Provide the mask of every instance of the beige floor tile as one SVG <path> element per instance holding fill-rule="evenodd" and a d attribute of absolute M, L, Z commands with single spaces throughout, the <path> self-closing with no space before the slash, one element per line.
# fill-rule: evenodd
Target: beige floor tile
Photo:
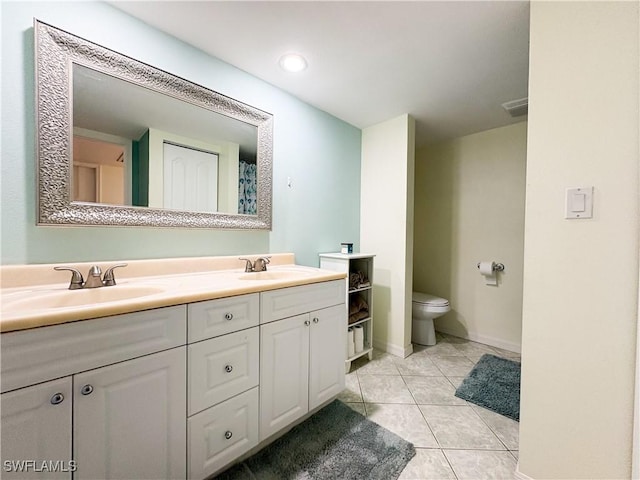
<path fill-rule="evenodd" d="M 455 390 L 456 389 L 459 388 L 462 383 L 466 377 L 464 376 L 448 376 L 446 377 L 453 386 Z"/>
<path fill-rule="evenodd" d="M 359 363 L 355 371 L 358 375 L 363 374 L 388 375 L 399 375 L 399 372 L 395 364 L 393 355 L 387 354 L 380 355 L 377 352 L 372 360 L 367 360 L 363 363 Z"/>
<path fill-rule="evenodd" d="M 467 402 L 455 396 L 455 389 L 451 383 L 446 377 L 405 376 L 403 376 L 404 379 L 417 404 L 448 405 L 467 405 Z"/>
<path fill-rule="evenodd" d="M 494 355 L 497 353 L 489 346 L 473 342 L 454 344 L 454 348 L 460 352 L 463 355 L 470 357 L 480 357 L 485 354 L 490 354 Z"/>
<path fill-rule="evenodd" d="M 435 376 L 442 376 L 443 374 L 430 357 L 426 355 L 413 354 L 404 359 L 397 357 L 394 358 L 394 363 L 398 371 L 402 375 L 412 375 Z"/>
<path fill-rule="evenodd" d="M 519 423 L 509 418 L 479 406 L 470 404 L 474 410 L 504 444 L 508 450 L 518 450 L 519 446 Z"/>
<path fill-rule="evenodd" d="M 416 455 L 407 465 L 397 480 L 455 480 L 456 478 L 446 458 L 440 449 L 428 449 L 416 448 Z"/>
<path fill-rule="evenodd" d="M 366 403 L 365 407 L 368 419 L 375 422 L 404 439 L 412 443 L 416 447 L 433 448 L 437 448 L 438 444 L 417 405 L 401 404 L 380 404 Z"/>
<path fill-rule="evenodd" d="M 374 403 L 401 403 L 416 404 L 409 390 L 401 376 L 385 375 L 359 375 L 360 388 L 365 402 Z"/>
<path fill-rule="evenodd" d="M 462 355 L 455 347 L 453 344 L 445 342 L 440 342 L 435 345 L 426 347 L 418 352 L 415 352 L 421 355 L 426 355 L 430 356 L 434 355 L 445 356 L 453 356 Z"/>
<path fill-rule="evenodd" d="M 511 453 L 506 451 L 453 450 L 446 450 L 445 448 L 444 453 L 451 465 L 456 475 L 459 480 L 510 480 L 515 478 L 515 472 L 517 463 Z"/>
<path fill-rule="evenodd" d="M 366 417 L 366 412 L 365 408 L 364 403 L 346 403 L 345 401 L 345 405 L 349 406 L 351 408 L 355 411 Z"/>
<path fill-rule="evenodd" d="M 506 450 L 505 446 L 472 409 L 468 406 L 418 405 L 424 417 L 442 448 L 465 449 Z"/>
<path fill-rule="evenodd" d="M 346 403 L 353 402 L 363 402 L 360 386 L 357 374 L 352 373 L 345 376 L 345 390 L 338 395 L 338 400 Z"/>
<path fill-rule="evenodd" d="M 464 356 L 433 356 L 432 360 L 445 376 L 460 376 L 465 377 L 476 364 Z"/>

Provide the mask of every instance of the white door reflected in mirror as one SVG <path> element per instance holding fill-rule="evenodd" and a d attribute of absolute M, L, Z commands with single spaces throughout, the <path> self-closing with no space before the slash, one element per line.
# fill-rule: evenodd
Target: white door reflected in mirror
<path fill-rule="evenodd" d="M 164 208 L 202 212 L 217 212 L 218 154 L 212 153 L 168 143 L 164 143 L 163 155 L 164 163 Z"/>

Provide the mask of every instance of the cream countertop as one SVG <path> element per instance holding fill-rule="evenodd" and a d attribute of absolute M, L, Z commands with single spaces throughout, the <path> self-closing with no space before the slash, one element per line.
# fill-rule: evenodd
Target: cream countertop
<path fill-rule="evenodd" d="M 238 256 L 183 258 L 125 261 L 114 261 L 36 265 L 4 266 L 0 268 L 2 287 L 0 291 L 0 332 L 7 332 L 182 304 L 345 278 L 346 274 L 315 268 L 295 265 L 293 254 L 270 254 L 271 260 L 267 272 L 245 273 L 244 268 L 245 262 L 239 260 Z M 127 263 L 128 267 L 115 269 L 117 285 L 94 289 L 68 290 L 71 273 L 52 270 L 56 266 L 70 266 L 77 269 L 85 276 L 92 265 L 99 265 L 103 271 L 117 263 Z M 253 259 L 263 255 L 241 255 Z"/>

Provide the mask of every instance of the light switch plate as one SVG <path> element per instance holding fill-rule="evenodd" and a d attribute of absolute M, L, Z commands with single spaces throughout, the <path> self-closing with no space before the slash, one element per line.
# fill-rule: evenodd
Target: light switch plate
<path fill-rule="evenodd" d="M 592 218 L 593 214 L 593 186 L 570 188 L 566 190 L 565 219 L 581 219 Z"/>

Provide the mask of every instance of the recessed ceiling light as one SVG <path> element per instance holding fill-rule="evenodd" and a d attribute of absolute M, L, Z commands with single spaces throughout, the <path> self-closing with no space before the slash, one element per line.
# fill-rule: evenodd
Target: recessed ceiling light
<path fill-rule="evenodd" d="M 286 71 L 296 73 L 305 70 L 307 67 L 307 62 L 305 58 L 301 55 L 296 53 L 290 53 L 282 56 L 279 61 L 280 66 Z"/>

